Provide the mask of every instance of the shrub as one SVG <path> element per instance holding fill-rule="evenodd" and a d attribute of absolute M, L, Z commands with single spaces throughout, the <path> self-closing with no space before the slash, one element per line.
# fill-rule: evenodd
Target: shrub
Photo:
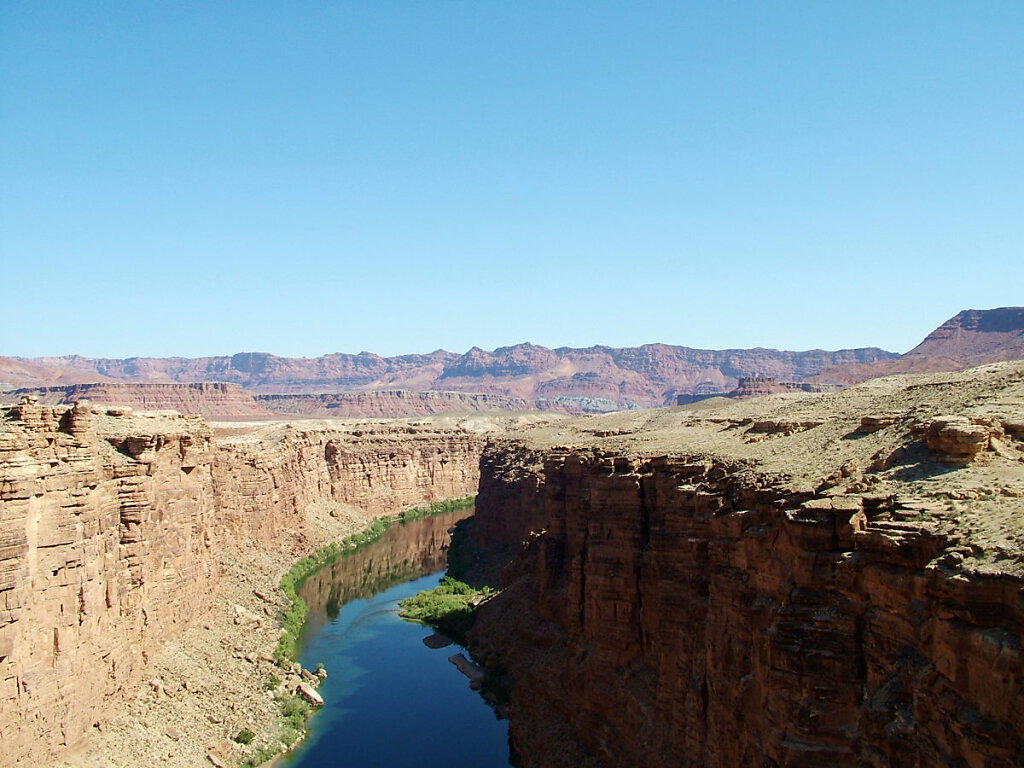
<path fill-rule="evenodd" d="M 401 525 L 421 518 L 434 516 L 458 510 L 471 508 L 475 503 L 475 495 L 458 499 L 435 502 L 426 507 L 420 507 L 402 511 L 398 513 L 397 520 Z"/>
<path fill-rule="evenodd" d="M 493 590 L 487 586 L 479 590 L 446 575 L 435 589 L 420 592 L 400 603 L 400 615 L 406 619 L 428 623 L 452 635 L 454 639 L 462 640 L 472 624 L 473 612 L 477 604 L 494 594 Z"/>
<path fill-rule="evenodd" d="M 247 728 L 243 728 L 232 739 L 239 744 L 248 745 L 255 739 L 256 735 L 253 731 Z"/>

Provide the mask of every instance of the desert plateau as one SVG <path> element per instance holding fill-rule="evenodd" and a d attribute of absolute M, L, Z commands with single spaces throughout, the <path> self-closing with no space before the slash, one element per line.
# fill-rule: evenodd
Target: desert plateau
<path fill-rule="evenodd" d="M 511 751 L 520 766 L 848 766 L 1018 765 L 1024 752 L 1021 634 L 1024 622 L 1024 360 L 1006 360 L 1024 331 L 1023 322 L 978 346 L 991 361 L 963 370 L 886 376 L 822 391 L 735 392 L 676 406 L 572 416 L 489 395 L 457 400 L 463 412 L 422 414 L 424 398 L 386 394 L 388 407 L 408 407 L 406 416 L 325 418 L 257 411 L 237 384 L 123 383 L 9 392 L 0 441 L 2 508 L 0 663 L 3 750 L 11 765 L 237 765 L 290 748 L 279 702 L 315 674 L 277 653 L 291 598 L 278 585 L 294 561 L 404 510 L 445 500 L 477 497 L 457 575 L 497 590 L 476 608 L 465 646 L 506 692 Z M 169 391 L 208 416 L 144 409 L 156 386 Z M 95 396 L 68 404 L 39 402 L 54 393 Z M 974 334 L 978 313 L 960 313 Z M 933 367 L 962 368 L 943 355 Z"/>

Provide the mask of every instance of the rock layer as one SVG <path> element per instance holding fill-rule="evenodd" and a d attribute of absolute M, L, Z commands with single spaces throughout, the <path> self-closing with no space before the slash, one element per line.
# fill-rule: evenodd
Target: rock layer
<path fill-rule="evenodd" d="M 0 394 L 0 401 L 15 403 L 24 396 L 34 397 L 38 402 L 51 405 L 70 404 L 84 400 L 99 404 L 136 408 L 142 410 L 173 410 L 183 414 L 198 414 L 210 419 L 267 419 L 276 415 L 256 403 L 252 396 L 237 385 L 217 382 L 202 382 L 185 384 L 94 383 L 42 388 L 24 388 Z"/>
<path fill-rule="evenodd" d="M 150 656 L 208 610 L 221 577 L 220 558 L 226 547 L 255 547 L 302 553 L 305 522 L 311 510 L 370 518 L 422 502 L 470 495 L 477 486 L 480 439 L 461 430 L 435 430 L 425 425 L 329 425 L 298 430 L 280 424 L 217 440 L 201 418 L 116 414 L 81 404 L 69 408 L 25 403 L 11 410 L 0 430 L 0 744 L 6 764 L 34 763 L 79 740 L 143 679 Z"/>
<path fill-rule="evenodd" d="M 742 417 L 752 401 L 695 419 L 682 413 L 670 416 L 605 419 L 607 429 L 567 427 L 485 451 L 474 533 L 479 545 L 519 552 L 504 576 L 504 592 L 483 606 L 472 639 L 475 656 L 503 667 L 511 680 L 511 739 L 523 767 L 703 766 L 908 767 L 947 765 L 1006 767 L 1024 764 L 1024 561 L 1021 546 L 1024 444 L 1013 437 L 1024 381 L 1021 367 L 973 373 L 971 380 L 927 380 L 830 396 L 776 397 L 774 421 L 809 423 L 802 431 L 755 435 L 755 420 Z M 880 410 L 903 406 L 900 417 L 870 419 L 871 433 L 858 432 L 865 409 Z M 828 418 L 808 420 L 814 402 L 828 402 Z M 876 467 L 863 469 L 871 455 L 882 455 Z"/>
<path fill-rule="evenodd" d="M 813 350 L 796 352 L 765 349 L 704 350 L 663 344 L 649 344 L 634 348 L 593 347 L 553 349 L 526 343 L 487 351 L 475 347 L 461 355 L 440 350 L 428 355 L 409 355 L 385 358 L 366 352 L 355 355 L 336 354 L 310 359 L 281 357 L 265 353 L 248 353 L 212 358 L 140 358 L 112 360 L 70 357 L 28 359 L 0 358 L 0 379 L 20 386 L 42 386 L 50 383 L 89 382 L 113 379 L 140 382 L 186 382 L 215 381 L 236 383 L 257 394 L 311 394 L 370 390 L 455 391 L 550 401 L 570 412 L 604 412 L 621 409 L 675 404 L 680 394 L 730 391 L 741 376 L 760 375 L 791 381 L 805 379 L 831 366 L 887 360 L 895 355 L 876 348 L 831 351 Z"/>
<path fill-rule="evenodd" d="M 559 401 L 536 400 L 498 395 L 461 392 L 388 390 L 361 392 L 348 392 L 332 394 L 265 394 L 256 396 L 255 400 L 260 406 L 279 414 L 322 417 L 352 417 L 388 418 L 453 413 L 544 410 L 565 413 L 580 413 L 581 409 L 573 409 Z"/>

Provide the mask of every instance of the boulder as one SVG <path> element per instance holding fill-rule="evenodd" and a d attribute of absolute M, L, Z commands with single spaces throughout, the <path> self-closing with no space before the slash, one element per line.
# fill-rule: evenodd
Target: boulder
<path fill-rule="evenodd" d="M 926 428 L 925 441 L 928 448 L 940 456 L 940 460 L 956 462 L 968 462 L 988 447 L 991 432 L 988 427 L 974 423 L 965 416 L 944 416 L 933 419 Z"/>
<path fill-rule="evenodd" d="M 295 689 L 295 693 L 314 706 L 319 707 L 324 705 L 323 699 L 318 692 L 306 683 L 299 683 Z"/>

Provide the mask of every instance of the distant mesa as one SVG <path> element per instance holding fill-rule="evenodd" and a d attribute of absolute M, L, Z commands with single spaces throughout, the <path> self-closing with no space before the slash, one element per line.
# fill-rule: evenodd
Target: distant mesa
<path fill-rule="evenodd" d="M 851 384 L 877 377 L 908 373 L 924 373 L 962 370 L 988 363 L 1024 359 L 1024 307 L 1006 307 L 988 310 L 963 310 L 929 333 L 919 345 L 898 358 L 867 363 L 848 364 L 826 369 L 811 379 L 816 382 L 833 382 Z"/>
<path fill-rule="evenodd" d="M 806 392 L 817 393 L 838 391 L 843 388 L 843 384 L 829 383 L 817 383 L 809 381 L 778 381 L 774 377 L 759 375 L 739 377 L 736 388 L 728 392 L 717 392 L 686 395 L 678 395 L 677 404 L 681 406 L 690 404 L 714 397 L 743 398 L 755 397 L 764 395 L 793 392 Z"/>
<path fill-rule="evenodd" d="M 20 388 L 0 394 L 0 402 L 17 403 L 23 398 L 33 398 L 42 405 L 61 405 L 84 401 L 111 406 L 121 406 L 149 411 L 176 411 L 183 414 L 199 414 L 212 419 L 262 419 L 273 418 L 275 414 L 257 404 L 251 395 L 238 385 L 219 382 L 183 383 L 121 383 L 101 382 L 97 383 L 35 388 Z"/>
<path fill-rule="evenodd" d="M 261 399 L 241 404 L 240 392 L 232 390 L 241 418 L 260 410 L 297 415 L 398 416 L 461 410 L 550 410 L 571 413 L 594 413 L 677 404 L 678 396 L 722 392 L 735 388 L 742 377 L 760 374 L 780 380 L 802 381 L 833 365 L 889 360 L 896 355 L 879 349 L 784 351 L 768 349 L 704 350 L 654 343 L 634 348 L 593 347 L 552 349 L 532 344 L 520 344 L 488 351 L 475 347 L 461 356 L 441 350 L 428 354 L 385 358 L 370 353 L 326 355 L 318 358 L 288 358 L 256 352 L 209 358 L 166 358 L 94 359 L 75 356 L 48 358 L 0 358 L 0 378 L 22 389 L 104 383 L 191 384 L 210 382 L 232 384 Z M 197 411 L 218 419 L 226 415 L 224 409 L 202 410 Z M 147 400 L 155 400 L 156 391 L 146 393 Z M 175 407 L 165 400 L 160 407 Z"/>
<path fill-rule="evenodd" d="M 958 370 L 989 362 L 1024 358 L 1024 307 L 965 311 L 945 322 L 914 349 L 902 356 L 876 348 L 797 351 L 762 349 L 705 350 L 662 344 L 648 344 L 638 347 L 550 348 L 524 343 L 488 351 L 475 347 L 461 355 L 442 350 L 387 358 L 364 351 L 356 355 L 337 353 L 315 358 L 288 358 L 258 351 L 206 358 L 160 358 L 96 359 L 74 356 L 43 358 L 0 358 L 0 379 L 12 387 L 38 389 L 47 401 L 76 396 L 69 387 L 87 385 L 93 388 L 82 395 L 98 403 L 116 397 L 134 407 L 197 412 L 212 418 L 270 418 L 275 415 L 385 417 L 488 410 L 546 410 L 579 414 L 692 403 L 716 395 L 743 397 L 786 391 L 825 391 L 881 375 Z M 124 387 L 145 384 L 150 388 L 131 390 Z"/>

